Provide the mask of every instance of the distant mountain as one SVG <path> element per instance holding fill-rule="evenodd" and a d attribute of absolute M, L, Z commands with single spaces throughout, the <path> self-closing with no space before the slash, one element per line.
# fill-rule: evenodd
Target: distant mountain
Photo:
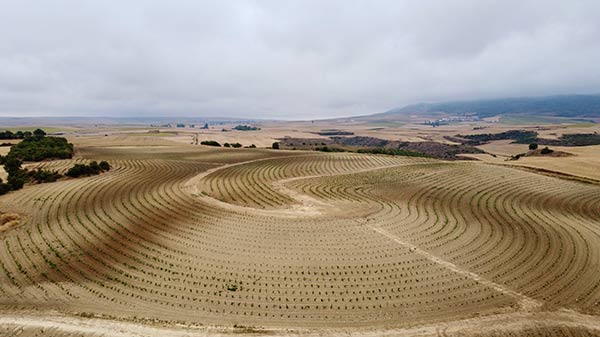
<path fill-rule="evenodd" d="M 580 118 L 600 118 L 600 95 L 564 95 L 560 96 L 530 97 L 511 98 L 433 103 L 423 103 L 392 109 L 387 112 L 366 116 L 366 119 L 392 119 L 398 117 L 414 115 L 433 116 L 442 114 L 449 115 L 462 115 L 466 114 L 475 115 L 481 118 L 503 115 L 526 115 Z"/>
<path fill-rule="evenodd" d="M 82 117 L 78 116 L 70 117 L 4 117 L 0 116 L 0 132 L 3 127 L 28 126 L 85 125 L 135 125 L 168 124 L 168 123 L 175 124 L 179 123 L 192 124 L 203 124 L 207 122 L 216 124 L 223 123 L 249 123 L 264 122 L 268 120 L 249 119 L 220 117 L 127 117 Z"/>

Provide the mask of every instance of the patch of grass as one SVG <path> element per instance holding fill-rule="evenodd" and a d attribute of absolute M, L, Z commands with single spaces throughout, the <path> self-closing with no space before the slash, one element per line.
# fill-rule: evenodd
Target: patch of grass
<path fill-rule="evenodd" d="M 125 135 L 130 136 L 137 136 L 156 137 L 169 137 L 176 136 L 177 134 L 173 132 L 174 133 L 168 132 L 149 132 L 145 133 L 128 133 Z"/>
<path fill-rule="evenodd" d="M 579 123 L 566 125 L 566 128 L 583 128 L 592 127 L 598 125 L 595 123 L 589 122 L 585 122 L 583 123 Z"/>
<path fill-rule="evenodd" d="M 405 122 L 391 121 L 383 121 L 382 120 L 378 121 L 368 122 L 368 125 L 374 127 L 397 127 L 406 125 L 406 123 Z"/>
<path fill-rule="evenodd" d="M 593 124 L 588 120 L 584 119 L 570 118 L 550 116 L 543 116 L 521 115 L 505 115 L 501 116 L 499 121 L 501 124 L 518 125 L 545 124 L 585 124 L 589 123 Z"/>
<path fill-rule="evenodd" d="M 38 128 L 43 130 L 47 133 L 67 132 L 72 131 L 78 130 L 78 128 L 72 127 L 58 127 L 38 126 L 28 126 L 24 127 L 9 127 L 0 129 L 2 131 L 7 130 L 12 132 L 23 131 L 23 132 L 28 131 L 32 132 Z"/>

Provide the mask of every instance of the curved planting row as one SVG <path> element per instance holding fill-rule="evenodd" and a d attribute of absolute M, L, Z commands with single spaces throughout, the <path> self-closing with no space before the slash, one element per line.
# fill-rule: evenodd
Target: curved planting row
<path fill-rule="evenodd" d="M 346 153 L 341 154 L 313 155 L 296 156 L 271 160 L 255 161 L 246 164 L 233 166 L 216 171 L 203 179 L 201 187 L 202 192 L 219 200 L 243 206 L 258 208 L 282 208 L 294 203 L 293 199 L 275 188 L 273 184 L 282 180 L 310 176 L 328 176 L 380 168 L 412 164 L 432 161 L 428 159 L 382 156 L 368 156 Z"/>
<path fill-rule="evenodd" d="M 566 181 L 500 167 L 468 163 L 438 165 L 412 166 L 383 170 L 376 174 L 370 173 L 295 181 L 291 187 L 310 195 L 349 207 L 361 203 L 369 206 L 370 213 L 365 225 L 382 228 L 436 255 L 511 288 L 548 303 L 593 312 L 599 311 L 600 291 L 600 276 L 594 267 L 600 263 L 600 190 L 598 186 Z"/>
<path fill-rule="evenodd" d="M 201 179 L 201 190 L 224 201 L 257 208 L 285 208 L 297 201 L 276 185 L 281 184 L 331 205 L 333 210 L 314 217 L 283 218 L 246 209 L 237 211 L 221 208 L 191 195 L 188 183 L 193 176 L 218 166 L 198 153 L 189 151 L 179 155 L 125 156 L 121 148 L 110 172 L 97 176 L 34 186 L 0 198 L 0 206 L 27 214 L 25 223 L 0 236 L 0 295 L 2 307 L 46 307 L 132 318 L 138 316 L 199 323 L 288 326 L 412 325 L 517 309 L 518 300 L 395 242 L 374 229 L 384 230 L 419 248 L 473 272 L 548 303 L 593 311 L 598 306 L 598 276 L 592 267 L 598 263 L 598 203 L 599 188 L 481 164 L 447 164 L 428 159 L 348 154 L 320 154 L 282 157 L 248 162 L 221 168 Z M 248 160 L 229 150 L 220 161 L 225 163 Z M 97 154 L 87 149 L 90 159 Z M 104 159 L 111 152 L 103 148 Z M 250 159 L 264 158 L 264 152 Z"/>

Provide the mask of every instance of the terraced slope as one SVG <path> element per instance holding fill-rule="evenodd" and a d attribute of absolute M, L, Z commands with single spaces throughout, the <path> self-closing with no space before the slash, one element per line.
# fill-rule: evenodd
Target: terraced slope
<path fill-rule="evenodd" d="M 275 327 L 404 327 L 438 323 L 495 314 L 532 313 L 568 309 L 592 315 L 599 315 L 600 287 L 600 187 L 479 163 L 448 163 L 428 159 L 349 154 L 316 154 L 252 150 L 226 151 L 160 147 L 84 147 L 79 153 L 85 159 L 109 159 L 113 169 L 103 175 L 34 186 L 0 197 L 0 209 L 24 214 L 24 223 L 0 236 L 0 311 L 53 309 L 66 313 L 85 313 L 130 320 L 141 318 L 200 324 Z"/>

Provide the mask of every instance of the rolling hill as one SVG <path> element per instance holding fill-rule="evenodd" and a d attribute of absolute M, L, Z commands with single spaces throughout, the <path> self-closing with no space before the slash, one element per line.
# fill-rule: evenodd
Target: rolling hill
<path fill-rule="evenodd" d="M 472 115 L 481 118 L 506 115 L 533 116 L 537 117 L 544 116 L 567 118 L 575 118 L 596 119 L 600 118 L 600 95 L 563 95 L 559 96 L 527 97 L 493 99 L 431 103 L 420 103 L 392 109 L 386 112 L 357 118 L 367 120 L 387 120 L 404 119 L 410 116 L 421 116 L 426 117 L 448 115 Z"/>

